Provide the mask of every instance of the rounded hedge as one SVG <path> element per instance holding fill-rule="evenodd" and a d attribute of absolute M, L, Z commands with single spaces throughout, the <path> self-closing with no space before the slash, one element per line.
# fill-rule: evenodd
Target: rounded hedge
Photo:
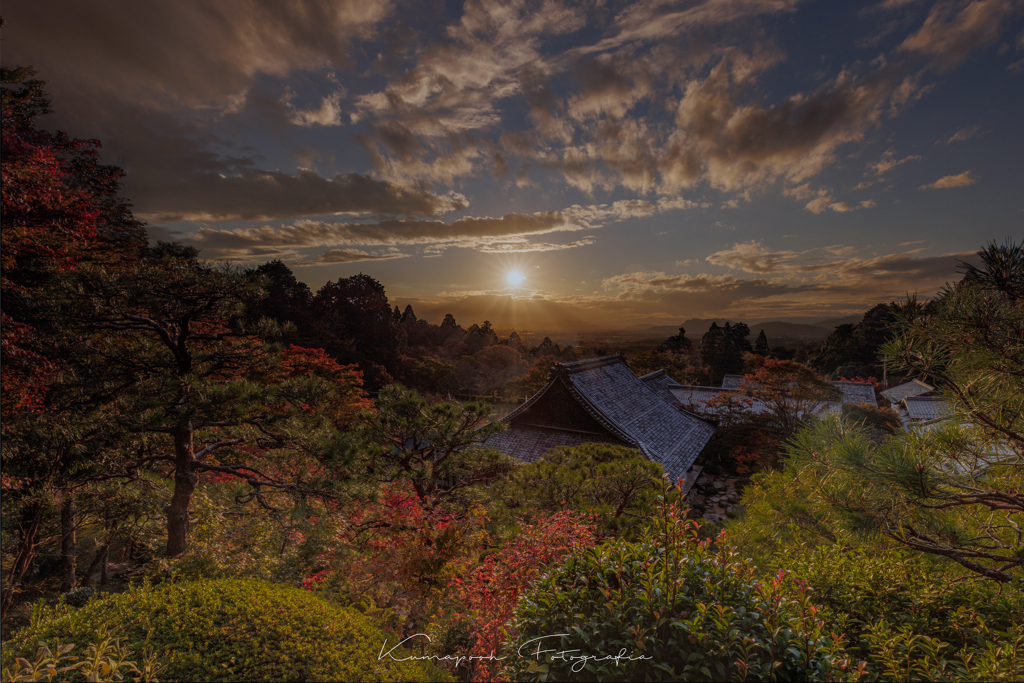
<path fill-rule="evenodd" d="M 695 525 L 676 522 L 660 532 L 651 529 L 639 542 L 614 541 L 587 550 L 540 579 L 521 599 L 510 629 L 516 636 L 505 652 L 508 659 L 506 674 L 511 680 L 606 681 L 832 680 L 840 676 L 846 663 L 841 642 L 824 632 L 806 593 L 792 598 L 782 594 L 782 577 L 766 582 L 759 581 L 752 568 L 722 541 L 698 540 Z"/>
<path fill-rule="evenodd" d="M 295 680 L 344 681 L 358 680 L 391 681 L 431 680 L 445 675 L 433 668 L 386 658 L 377 660 L 386 637 L 390 646 L 398 641 L 372 625 L 361 613 L 332 604 L 304 590 L 251 580 L 227 579 L 146 586 L 92 601 L 76 611 L 65 607 L 41 610 L 31 625 L 17 632 L 3 646 L 3 662 L 6 667 L 17 657 L 32 659 L 40 643 L 75 643 L 75 654 L 81 654 L 103 626 L 111 635 L 122 636 L 138 661 L 147 647 L 166 668 L 159 674 L 160 681 Z M 394 656 L 399 659 L 406 654 L 396 649 Z"/>

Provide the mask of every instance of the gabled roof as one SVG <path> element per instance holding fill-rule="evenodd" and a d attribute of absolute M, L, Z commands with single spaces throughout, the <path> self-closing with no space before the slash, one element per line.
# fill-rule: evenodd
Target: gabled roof
<path fill-rule="evenodd" d="M 938 419 L 949 416 L 950 412 L 949 406 L 945 399 L 938 397 L 914 396 L 910 396 L 902 400 L 900 406 L 902 411 L 906 411 L 906 417 L 911 420 L 919 420 L 926 421 Z"/>
<path fill-rule="evenodd" d="M 830 381 L 830 383 L 840 389 L 843 395 L 842 400 L 842 404 L 854 404 L 867 403 L 873 406 L 877 407 L 877 401 L 873 385 L 866 382 Z"/>
<path fill-rule="evenodd" d="M 709 404 L 712 400 L 730 396 L 742 397 L 739 388 L 725 388 L 688 385 L 678 385 L 668 389 L 682 406 L 710 413 L 718 413 L 721 409 Z M 873 387 L 870 383 L 835 381 L 829 382 L 841 390 L 842 398 L 838 401 L 823 401 L 816 414 L 839 413 L 842 405 L 868 403 L 877 406 Z M 763 414 L 771 411 L 761 400 L 746 398 L 742 405 L 745 412 L 752 414 Z"/>
<path fill-rule="evenodd" d="M 917 379 L 913 379 L 882 392 L 880 394 L 892 403 L 899 403 L 905 398 L 925 395 L 934 390 L 934 387 Z"/>
<path fill-rule="evenodd" d="M 618 442 L 640 450 L 648 459 L 661 463 L 672 479 L 684 476 L 715 431 L 712 424 L 669 403 L 630 370 L 623 355 L 617 355 L 554 365 L 548 385 L 503 419 L 510 429 L 489 439 L 488 444 L 514 457 L 529 461 L 537 460 L 551 445 L 576 445 L 570 442 L 604 441 Z M 604 433 L 597 433 L 596 427 L 585 431 L 530 423 L 531 411 L 543 404 L 546 394 L 561 401 L 574 401 Z M 550 436 L 542 437 L 539 432 L 550 432 Z"/>
<path fill-rule="evenodd" d="M 829 383 L 838 388 L 842 393 L 841 404 L 854 404 L 867 403 L 877 406 L 877 401 L 872 384 L 865 382 L 831 381 Z M 746 380 L 744 375 L 728 374 L 723 376 L 722 390 L 741 390 Z"/>
<path fill-rule="evenodd" d="M 723 376 L 722 385 L 722 389 L 741 389 L 745 380 L 745 376 L 736 374 L 727 374 Z"/>
<path fill-rule="evenodd" d="M 669 389 L 673 387 L 683 386 L 668 375 L 664 369 L 660 369 L 656 371 L 640 377 L 643 382 L 664 400 L 674 407 L 678 402 Z"/>

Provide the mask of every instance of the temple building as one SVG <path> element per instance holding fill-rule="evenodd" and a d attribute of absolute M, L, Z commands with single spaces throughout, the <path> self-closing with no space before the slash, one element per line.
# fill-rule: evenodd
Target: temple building
<path fill-rule="evenodd" d="M 554 365 L 548 385 L 502 419 L 508 426 L 507 430 L 490 438 L 486 444 L 520 460 L 533 463 L 553 447 L 578 445 L 590 442 L 603 442 L 638 449 L 649 460 L 661 463 L 671 479 L 686 478 L 697 457 L 714 433 L 713 424 L 677 406 L 670 395 L 659 383 L 658 372 L 641 380 L 630 369 L 623 354 Z"/>

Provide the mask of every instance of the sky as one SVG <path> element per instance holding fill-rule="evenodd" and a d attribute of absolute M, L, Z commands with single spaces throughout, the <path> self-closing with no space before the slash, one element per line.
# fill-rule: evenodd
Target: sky
<path fill-rule="evenodd" d="M 280 258 L 315 291 L 327 282 L 362 272 L 380 280 L 392 301 L 435 323 L 450 311 L 463 326 L 487 319 L 500 329 L 594 329 L 672 323 L 695 317 L 803 321 L 842 317 L 915 292 L 926 297 L 957 277 L 956 265 L 991 240 L 1024 239 L 1024 0 L 872 0 L 703 0 L 637 2 L 325 0 L 104 0 L 11 0 L 4 5 L 2 65 L 31 65 L 46 82 L 54 110 L 40 125 L 103 141 L 103 160 L 125 168 L 124 192 L 155 240 L 177 240 L 199 247 L 203 258 L 253 265 Z"/>

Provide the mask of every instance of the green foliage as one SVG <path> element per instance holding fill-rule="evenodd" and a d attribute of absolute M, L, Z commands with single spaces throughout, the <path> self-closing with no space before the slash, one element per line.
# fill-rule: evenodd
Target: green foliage
<path fill-rule="evenodd" d="M 1024 484 L 1020 467 L 1013 464 L 1013 452 L 1007 457 L 1004 444 L 980 428 L 951 422 L 933 429 L 904 431 L 879 443 L 867 429 L 833 417 L 821 421 L 798 434 L 792 442 L 789 466 L 802 481 L 807 503 L 818 516 L 829 517 L 833 526 L 858 535 L 879 534 L 917 551 L 943 556 L 978 574 L 1006 583 L 1022 578 L 1024 559 L 1019 552 L 1020 502 L 1013 496 Z"/>
<path fill-rule="evenodd" d="M 93 587 L 83 586 L 69 591 L 63 594 L 64 602 L 68 605 L 74 607 L 81 607 L 88 603 L 96 595 L 96 591 Z"/>
<path fill-rule="evenodd" d="M 814 549 L 792 546 L 773 563 L 804 578 L 814 591 L 815 601 L 825 608 L 820 615 L 830 630 L 846 634 L 858 658 L 868 661 L 868 673 L 892 680 L 1020 680 L 1024 673 L 1024 627 L 1019 616 L 1024 613 L 1024 593 L 1001 589 L 994 583 L 973 579 L 967 572 L 949 572 L 950 566 L 931 556 L 912 556 L 897 547 L 875 546 L 858 551 L 835 544 L 824 544 Z"/>
<path fill-rule="evenodd" d="M 400 681 L 429 679 L 429 673 L 417 664 L 378 659 L 378 652 L 387 636 L 359 614 L 323 600 L 304 590 L 245 580 L 216 580 L 165 585 L 157 588 L 146 586 L 92 602 L 79 610 L 69 611 L 65 608 L 40 609 L 30 625 L 5 642 L 3 660 L 5 667 L 17 657 L 31 656 L 39 642 L 94 643 L 104 628 L 124 634 L 125 646 L 137 651 L 149 647 L 166 669 L 161 676 L 170 680 L 357 680 Z"/>
<path fill-rule="evenodd" d="M 658 480 L 664 472 L 662 466 L 644 458 L 637 450 L 609 444 L 590 443 L 578 446 L 553 448 L 537 462 L 518 466 L 510 474 L 507 480 L 497 487 L 496 494 L 511 509 L 525 508 L 552 512 L 568 509 L 583 513 L 593 513 L 600 535 L 621 535 L 649 523 L 651 513 L 657 501 Z"/>
<path fill-rule="evenodd" d="M 665 529 L 652 529 L 636 543 L 616 539 L 570 559 L 561 567 L 541 579 L 520 602 L 513 625 L 519 636 L 507 649 L 512 658 L 507 673 L 519 680 L 744 680 L 831 680 L 840 675 L 845 664 L 841 639 L 826 632 L 805 589 L 784 590 L 785 579 L 780 575 L 770 582 L 758 582 L 753 566 L 739 559 L 736 551 L 721 539 L 698 541 L 696 523 L 682 523 L 672 512 L 664 517 Z M 620 661 L 606 659 L 621 654 Z M 573 651 L 560 657 L 558 651 Z"/>
<path fill-rule="evenodd" d="M 34 657 L 30 660 L 20 657 L 16 658 L 13 668 L 3 668 L 2 683 L 12 683 L 29 681 L 76 680 L 83 678 L 88 682 L 105 683 L 124 680 L 125 675 L 132 675 L 132 680 L 142 683 L 158 683 L 157 675 L 166 667 L 159 665 L 152 654 L 147 654 L 140 669 L 138 663 L 129 659 L 134 652 L 120 642 L 124 639 L 111 637 L 103 626 L 96 635 L 96 642 L 89 643 L 84 652 L 84 658 L 72 654 L 76 646 L 72 644 L 66 646 L 57 640 L 53 648 L 44 643 L 40 644 Z"/>
<path fill-rule="evenodd" d="M 669 377 L 683 384 L 692 384 L 699 383 L 701 378 L 700 371 L 691 364 L 690 356 L 688 351 L 660 350 L 644 352 L 629 356 L 628 360 L 630 368 L 637 376 L 643 376 L 659 370 L 664 370 Z"/>
<path fill-rule="evenodd" d="M 875 433 L 875 438 L 883 438 L 899 431 L 902 427 L 898 414 L 889 408 L 878 408 L 865 403 L 855 405 L 851 404 L 844 404 L 841 412 L 842 416 L 853 424 L 858 424 Z"/>
<path fill-rule="evenodd" d="M 357 456 L 362 459 L 368 474 L 384 483 L 402 479 L 409 481 L 422 504 L 429 507 L 435 505 L 458 490 L 492 481 L 506 474 L 512 467 L 511 459 L 499 452 L 481 445 L 488 437 L 506 428 L 503 423 L 487 422 L 492 410 L 488 404 L 447 402 L 430 405 L 415 392 L 398 385 L 389 385 L 380 392 L 375 412 L 366 414 L 366 421 L 358 431 L 356 443 Z"/>

